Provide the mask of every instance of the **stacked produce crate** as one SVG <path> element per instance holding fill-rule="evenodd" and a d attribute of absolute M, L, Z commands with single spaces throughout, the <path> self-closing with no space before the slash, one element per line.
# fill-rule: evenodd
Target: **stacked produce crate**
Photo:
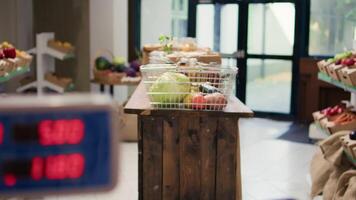
<path fill-rule="evenodd" d="M 3 42 L 0 46 L 0 77 L 5 77 L 11 75 L 11 73 L 14 73 L 19 70 L 23 67 L 28 67 L 30 64 L 32 60 L 32 56 L 25 52 L 17 49 L 11 44 L 7 42 Z"/>

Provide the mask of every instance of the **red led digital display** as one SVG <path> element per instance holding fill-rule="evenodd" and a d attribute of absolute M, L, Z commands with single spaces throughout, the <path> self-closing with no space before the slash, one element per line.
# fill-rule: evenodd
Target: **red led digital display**
<path fill-rule="evenodd" d="M 4 143 L 3 142 L 4 132 L 4 127 L 2 123 L 0 123 L 0 144 Z"/>
<path fill-rule="evenodd" d="M 40 180 L 44 178 L 51 180 L 75 179 L 79 178 L 83 175 L 85 166 L 85 160 L 82 154 L 77 153 L 75 154 L 70 154 L 66 155 L 64 154 L 45 157 L 47 158 L 36 157 L 32 159 L 31 176 L 33 180 Z"/>
<path fill-rule="evenodd" d="M 33 181 L 48 180 L 57 180 L 74 179 L 78 179 L 83 176 L 85 168 L 85 159 L 83 155 L 79 153 L 74 153 L 72 154 L 63 154 L 55 155 L 44 157 L 35 157 L 30 160 L 15 161 L 11 162 L 6 166 L 6 170 L 4 173 L 3 181 L 5 186 L 11 187 L 16 185 L 17 179 L 21 179 L 25 177 L 30 177 Z"/>
<path fill-rule="evenodd" d="M 4 179 L 4 184 L 9 187 L 14 186 L 16 183 L 17 182 L 16 177 L 12 174 L 5 174 Z"/>
<path fill-rule="evenodd" d="M 72 179 L 76 179 L 81 177 L 83 173 L 84 169 L 85 162 L 84 157 L 80 154 L 72 154 L 68 155 L 64 155 L 50 156 L 46 158 L 46 166 L 45 175 L 47 179 L 53 180 Z"/>
<path fill-rule="evenodd" d="M 39 141 L 41 145 L 47 146 L 54 145 L 75 144 L 79 144 L 82 140 L 84 136 L 84 124 L 82 120 L 76 119 L 72 119 L 74 120 L 44 120 L 39 123 L 38 127 Z"/>
<path fill-rule="evenodd" d="M 31 177 L 35 180 L 39 180 L 43 178 L 44 164 L 44 159 L 40 157 L 36 157 L 32 159 L 31 173 Z"/>

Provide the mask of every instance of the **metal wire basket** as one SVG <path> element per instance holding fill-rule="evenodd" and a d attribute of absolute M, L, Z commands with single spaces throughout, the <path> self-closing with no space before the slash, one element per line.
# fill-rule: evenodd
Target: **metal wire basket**
<path fill-rule="evenodd" d="M 236 80 L 237 68 L 231 67 L 227 67 L 214 64 L 206 65 L 200 64 L 192 66 L 183 66 L 164 64 L 151 64 L 141 66 L 142 77 L 149 97 L 151 106 L 156 109 L 189 110 L 223 110 L 227 104 Z"/>

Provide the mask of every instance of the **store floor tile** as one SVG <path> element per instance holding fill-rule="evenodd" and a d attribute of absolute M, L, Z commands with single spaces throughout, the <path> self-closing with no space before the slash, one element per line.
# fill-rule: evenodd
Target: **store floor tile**
<path fill-rule="evenodd" d="M 302 200 L 309 199 L 309 186 L 306 180 L 306 176 L 309 169 L 309 163 L 317 147 L 311 144 L 306 144 L 277 139 L 289 129 L 292 123 L 254 118 L 256 119 L 241 120 L 240 135 L 241 133 L 241 141 L 243 188 L 243 199 L 248 200 L 271 199 L 295 199 Z M 120 174 L 120 181 L 113 191 L 106 193 L 90 193 L 83 195 L 77 195 L 55 196 L 45 198 L 45 200 L 115 200 L 119 199 L 130 200 L 138 200 L 137 183 L 138 176 L 137 143 L 122 143 L 121 147 Z"/>

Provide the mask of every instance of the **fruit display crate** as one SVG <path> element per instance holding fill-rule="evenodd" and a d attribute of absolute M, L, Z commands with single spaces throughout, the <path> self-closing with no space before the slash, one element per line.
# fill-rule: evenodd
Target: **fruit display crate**
<path fill-rule="evenodd" d="M 320 72 L 318 74 L 318 79 L 331 84 L 337 87 L 344 89 L 344 90 L 352 93 L 356 93 L 356 86 L 353 86 L 347 85 L 339 81 L 332 79 L 331 77 L 324 73 Z"/>
<path fill-rule="evenodd" d="M 13 78 L 18 76 L 29 72 L 30 70 L 31 69 L 27 66 L 22 66 L 24 67 L 19 67 L 15 70 L 11 72 L 6 74 L 5 76 L 1 76 L 0 79 L 0 83 L 3 83 L 8 81 L 12 79 Z"/>

